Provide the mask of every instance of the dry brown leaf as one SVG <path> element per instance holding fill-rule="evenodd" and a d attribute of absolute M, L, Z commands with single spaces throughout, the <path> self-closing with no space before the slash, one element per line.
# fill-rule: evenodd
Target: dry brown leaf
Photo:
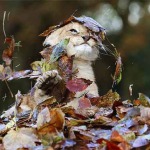
<path fill-rule="evenodd" d="M 92 105 L 96 105 L 98 107 L 112 107 L 115 101 L 119 101 L 120 99 L 120 95 L 116 92 L 111 91 L 113 90 L 109 90 L 105 95 L 98 97 L 94 98 L 90 98 L 91 102 Z"/>
<path fill-rule="evenodd" d="M 49 111 L 50 113 L 50 121 L 45 124 L 44 124 L 46 122 L 42 121 L 44 122 L 40 121 L 42 122 L 38 124 L 41 125 L 42 125 L 43 122 L 44 125 L 43 126 L 39 126 L 40 128 L 38 130 L 38 134 L 43 135 L 49 133 L 51 133 L 62 130 L 64 126 L 65 121 L 64 114 L 61 110 L 62 109 L 56 108 L 54 109 L 53 109 Z M 47 118 L 47 122 L 49 119 L 49 115 Z"/>

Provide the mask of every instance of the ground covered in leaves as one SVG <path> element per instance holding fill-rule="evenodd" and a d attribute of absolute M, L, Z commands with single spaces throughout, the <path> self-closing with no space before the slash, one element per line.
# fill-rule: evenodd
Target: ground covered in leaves
<path fill-rule="evenodd" d="M 78 92 L 84 91 L 92 82 L 81 78 L 77 78 L 73 75 L 79 70 L 72 70 L 73 57 L 68 57 L 65 52 L 65 48 L 69 41 L 69 38 L 62 41 L 53 48 L 49 47 L 44 49 L 40 54 L 44 57 L 39 61 L 33 62 L 31 65 L 32 70 L 27 70 L 16 72 L 11 69 L 11 61 L 15 46 L 18 46 L 13 37 L 9 38 L 6 38 L 6 42 L 8 43 L 8 48 L 4 50 L 2 58 L 5 63 L 6 64 L 0 65 L 0 79 L 6 82 L 6 83 L 11 80 L 23 78 L 37 79 L 35 85 L 37 85 L 38 79 L 43 79 L 47 75 L 49 75 L 49 71 L 53 70 L 57 70 L 61 78 L 61 84 L 58 84 L 56 76 L 54 76 L 52 80 L 51 76 L 47 78 L 55 85 L 49 89 L 51 93 L 50 96 L 37 102 L 34 98 L 34 93 L 36 90 L 36 86 L 33 87 L 30 92 L 26 94 L 22 94 L 18 91 L 15 97 L 16 101 L 14 105 L 2 114 L 0 120 L 0 141 L 1 139 L 0 149 L 13 150 L 18 150 L 16 149 L 24 150 L 28 149 L 31 150 L 35 150 L 72 149 L 77 150 L 81 149 L 86 150 L 94 150 L 98 149 L 105 150 L 119 150 L 142 149 L 150 149 L 150 107 L 150 99 L 142 93 L 140 93 L 138 98 L 133 101 L 127 100 L 122 100 L 118 93 L 113 90 L 109 90 L 105 95 L 98 97 L 94 97 L 85 92 L 81 97 L 74 99 L 74 95 Z M 118 54 L 116 50 L 114 54 L 116 61 L 116 70 L 113 78 L 114 84 L 119 83 L 121 76 L 121 59 L 120 54 Z M 44 91 L 46 87 L 44 83 L 40 88 Z M 78 107 L 74 109 L 74 103 L 78 102 Z M 130 94 L 132 94 L 132 89 L 130 86 Z"/>

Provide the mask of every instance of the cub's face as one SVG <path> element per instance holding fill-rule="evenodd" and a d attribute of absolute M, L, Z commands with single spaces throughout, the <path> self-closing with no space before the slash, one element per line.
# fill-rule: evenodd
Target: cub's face
<path fill-rule="evenodd" d="M 95 40 L 90 36 L 91 34 L 90 30 L 89 30 L 84 26 L 81 24 L 77 22 L 72 22 L 54 31 L 48 36 L 46 38 L 43 44 L 45 46 L 54 46 L 60 42 L 61 40 L 66 39 L 70 39 L 66 49 L 67 51 L 67 55 L 70 56 L 75 55 L 75 58 L 85 60 L 93 61 L 98 57 L 99 51 L 97 48 L 97 44 L 96 40 Z"/>

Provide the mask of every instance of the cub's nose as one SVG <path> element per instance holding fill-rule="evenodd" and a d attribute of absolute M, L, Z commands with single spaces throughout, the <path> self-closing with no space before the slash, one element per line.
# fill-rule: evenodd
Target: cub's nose
<path fill-rule="evenodd" d="M 90 36 L 82 36 L 83 39 L 86 43 L 90 38 Z"/>

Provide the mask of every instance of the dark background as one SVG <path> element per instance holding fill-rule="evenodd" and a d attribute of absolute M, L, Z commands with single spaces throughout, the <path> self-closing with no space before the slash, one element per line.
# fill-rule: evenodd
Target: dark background
<path fill-rule="evenodd" d="M 150 68 L 149 70 L 150 62 L 150 0 L 67 0 L 54 0 L 44 0 L 40 1 L 26 0 L 15 0 L 9 1 L 0 1 L 0 57 L 2 53 L 6 46 L 4 43 L 3 22 L 3 17 L 4 11 L 11 14 L 6 16 L 5 25 L 5 29 L 7 37 L 14 35 L 16 42 L 21 41 L 22 47 L 15 50 L 13 61 L 13 69 L 16 70 L 30 69 L 30 63 L 41 58 L 39 52 L 43 49 L 42 44 L 44 38 L 37 36 L 50 26 L 55 25 L 67 18 L 77 10 L 75 16 L 87 15 L 93 18 L 106 28 L 107 34 L 111 42 L 116 46 L 122 57 L 123 63 L 123 77 L 122 81 L 116 89 L 123 99 L 133 99 L 138 97 L 138 93 L 141 92 L 150 95 Z M 115 65 L 115 61 L 113 57 L 105 55 L 100 55 L 100 57 L 94 65 L 94 68 L 99 89 L 100 95 L 104 94 L 112 87 L 112 79 L 110 75 L 114 73 Z M 14 102 L 16 98 L 11 98 L 5 83 L 0 80 L 0 111 L 4 110 Z M 9 82 L 9 85 L 14 95 L 20 90 L 23 94 L 27 92 L 31 89 L 31 81 L 27 79 L 21 79 Z M 133 83 L 133 97 L 129 96 L 129 92 L 128 87 Z M 0 64 L 3 63 L 1 57 L 0 59 Z"/>

